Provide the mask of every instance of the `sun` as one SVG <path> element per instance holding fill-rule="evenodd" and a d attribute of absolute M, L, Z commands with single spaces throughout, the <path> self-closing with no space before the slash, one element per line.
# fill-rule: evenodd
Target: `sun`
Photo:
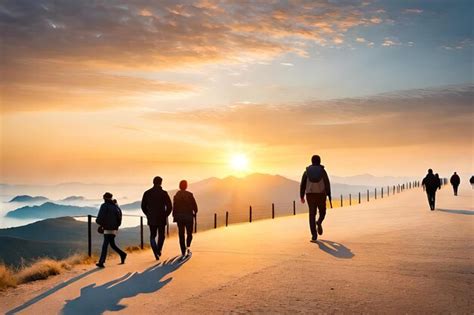
<path fill-rule="evenodd" d="M 236 154 L 232 156 L 230 161 L 230 165 L 234 170 L 239 171 L 246 171 L 248 168 L 249 161 L 246 155 L 242 154 Z"/>

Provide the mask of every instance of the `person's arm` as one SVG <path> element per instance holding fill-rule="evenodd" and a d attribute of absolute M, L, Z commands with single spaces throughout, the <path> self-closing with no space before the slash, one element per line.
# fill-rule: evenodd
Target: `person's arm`
<path fill-rule="evenodd" d="M 115 206 L 117 207 L 117 211 L 118 225 L 120 227 L 122 223 L 122 212 L 119 206 Z"/>
<path fill-rule="evenodd" d="M 331 189 L 330 181 L 328 175 L 326 171 L 324 169 L 323 177 L 325 186 L 326 194 L 329 198 L 329 200 L 332 200 Z"/>
<path fill-rule="evenodd" d="M 300 185 L 300 194 L 301 202 L 304 203 L 305 192 L 306 188 L 307 180 L 307 175 L 306 170 L 303 174 Z"/>
<path fill-rule="evenodd" d="M 194 215 L 196 215 L 198 211 L 198 208 L 197 203 L 195 199 L 193 194 L 191 192 L 191 196 L 193 208 Z"/>
<path fill-rule="evenodd" d="M 167 192 L 165 192 L 165 198 L 166 212 L 165 212 L 168 217 L 171 213 L 173 209 L 172 206 L 171 200 Z"/>
<path fill-rule="evenodd" d="M 102 204 L 99 210 L 99 212 L 96 219 L 96 223 L 99 225 L 102 225 L 104 221 L 105 212 L 106 210 L 105 208 L 105 204 Z"/>
<path fill-rule="evenodd" d="M 148 215 L 148 207 L 147 209 L 148 203 L 148 197 L 146 192 L 145 192 L 142 198 L 141 206 L 142 212 L 146 215 Z"/>

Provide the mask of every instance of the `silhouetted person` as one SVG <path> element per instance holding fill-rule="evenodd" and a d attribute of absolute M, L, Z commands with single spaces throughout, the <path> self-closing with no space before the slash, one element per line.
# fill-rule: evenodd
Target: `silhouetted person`
<path fill-rule="evenodd" d="M 322 236 L 323 232 L 322 223 L 326 214 L 326 199 L 328 196 L 331 201 L 331 193 L 330 182 L 326 171 L 325 171 L 324 166 L 320 164 L 321 160 L 318 155 L 314 155 L 311 160 L 312 164 L 306 168 L 301 180 L 300 189 L 300 194 L 301 202 L 305 203 L 305 194 L 309 209 L 309 223 L 312 236 L 312 241 L 316 241 L 318 234 Z M 319 208 L 319 217 L 316 222 L 316 213 Z"/>
<path fill-rule="evenodd" d="M 474 187 L 474 175 L 473 176 L 472 175 L 470 179 L 470 183 L 472 187 L 473 189 Z"/>
<path fill-rule="evenodd" d="M 192 235 L 193 231 L 194 218 L 198 211 L 197 203 L 192 193 L 186 190 L 188 185 L 186 180 L 182 180 L 179 184 L 179 191 L 175 195 L 173 201 L 173 216 L 174 222 L 176 222 L 178 226 L 179 241 L 183 260 L 184 259 L 191 254 L 190 248 L 193 237 Z M 185 231 L 186 233 L 186 240 L 185 237 Z"/>
<path fill-rule="evenodd" d="M 118 253 L 121 259 L 121 263 L 124 264 L 127 254 L 117 247 L 115 243 L 115 238 L 122 221 L 122 214 L 121 209 L 117 206 L 116 201 L 112 200 L 113 195 L 107 191 L 103 196 L 104 202 L 101 206 L 98 215 L 96 219 L 96 223 L 103 227 L 104 232 L 103 233 L 104 239 L 101 254 L 99 261 L 96 265 L 101 268 L 105 268 L 104 264 L 106 260 L 107 255 L 108 245 Z"/>
<path fill-rule="evenodd" d="M 440 180 L 433 174 L 433 170 L 429 168 L 428 173 L 425 177 L 422 182 L 422 184 L 424 187 L 427 194 L 428 200 L 430 207 L 431 211 L 435 209 L 435 200 L 436 192 L 440 187 Z"/>
<path fill-rule="evenodd" d="M 460 179 L 459 175 L 455 172 L 454 173 L 450 178 L 450 182 L 453 187 L 454 195 L 457 196 L 458 188 L 460 184 Z"/>
<path fill-rule="evenodd" d="M 162 177 L 156 176 L 153 181 L 154 186 L 145 192 L 142 199 L 141 208 L 145 215 L 146 215 L 150 231 L 150 242 L 156 261 L 160 258 L 165 238 L 165 230 L 168 216 L 172 213 L 172 204 L 168 193 L 161 188 L 162 181 Z M 156 241 L 157 233 L 158 231 L 158 244 Z"/>

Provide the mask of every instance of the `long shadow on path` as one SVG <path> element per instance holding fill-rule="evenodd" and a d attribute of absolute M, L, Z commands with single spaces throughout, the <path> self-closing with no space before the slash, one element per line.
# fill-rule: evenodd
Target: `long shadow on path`
<path fill-rule="evenodd" d="M 474 211 L 466 210 L 462 210 L 444 209 L 435 209 L 438 211 L 450 213 L 455 214 L 470 215 L 474 215 Z"/>
<path fill-rule="evenodd" d="M 101 314 L 107 311 L 118 311 L 122 310 L 127 306 L 119 304 L 123 298 L 130 298 L 142 293 L 152 293 L 158 291 L 172 280 L 172 277 L 162 280 L 167 275 L 175 271 L 183 265 L 187 260 L 182 261 L 175 256 L 174 258 L 153 266 L 140 273 L 128 273 L 119 278 L 98 286 L 95 283 L 81 288 L 81 292 L 80 296 L 73 300 L 67 300 L 61 314 L 86 314 L 90 315 L 97 314 Z"/>
<path fill-rule="evenodd" d="M 6 315 L 10 315 L 15 314 L 44 299 L 45 298 L 67 286 L 79 280 L 88 276 L 89 275 L 98 271 L 98 269 L 92 269 L 82 274 L 68 280 L 35 297 L 32 299 L 13 309 L 7 312 L 6 311 Z"/>
<path fill-rule="evenodd" d="M 350 259 L 355 256 L 354 255 L 351 251 L 350 249 L 339 243 L 331 241 L 325 240 L 317 240 L 316 242 L 320 249 L 325 252 L 337 258 L 346 259 Z"/>

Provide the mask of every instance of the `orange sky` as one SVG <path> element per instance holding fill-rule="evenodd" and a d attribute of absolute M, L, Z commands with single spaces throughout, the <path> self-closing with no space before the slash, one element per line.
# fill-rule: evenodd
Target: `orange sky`
<path fill-rule="evenodd" d="M 247 172 L 272 173 L 297 179 L 313 153 L 319 154 L 332 174 L 345 176 L 366 173 L 377 175 L 421 176 L 429 166 L 447 175 L 456 170 L 461 173 L 473 173 L 473 129 L 472 40 L 467 36 L 462 6 L 453 7 L 449 16 L 443 17 L 436 7 L 405 7 L 389 2 L 356 1 L 352 4 L 323 2 L 245 4 L 241 2 L 199 1 L 193 3 L 130 1 L 115 4 L 43 2 L 22 6 L 12 0 L 0 5 L 0 26 L 9 30 L 2 41 L 1 74 L 1 183 L 54 183 L 75 181 L 109 183 L 141 183 L 158 174 L 174 182 L 184 177 L 190 180 L 240 173 L 230 167 L 229 162 L 235 154 L 244 154 L 251 160 Z M 438 30 L 432 27 L 445 19 L 452 21 L 450 29 Z"/>

